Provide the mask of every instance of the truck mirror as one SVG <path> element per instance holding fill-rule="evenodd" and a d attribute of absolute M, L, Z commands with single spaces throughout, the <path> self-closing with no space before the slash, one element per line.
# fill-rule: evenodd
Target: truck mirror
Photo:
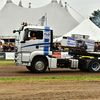
<path fill-rule="evenodd" d="M 15 33 L 17 31 L 15 30 L 12 32 Z"/>

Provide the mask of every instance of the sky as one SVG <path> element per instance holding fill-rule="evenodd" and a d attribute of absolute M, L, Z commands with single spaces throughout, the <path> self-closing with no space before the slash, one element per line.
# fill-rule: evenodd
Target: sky
<path fill-rule="evenodd" d="M 89 15 L 90 17 L 92 13 L 96 10 L 96 12 L 99 8 L 100 10 L 100 0 L 61 0 L 62 1 L 63 5 L 64 6 L 65 6 L 65 2 L 67 2 L 68 6 L 68 9 L 70 13 L 78 22 L 82 22 L 85 18 L 89 18 Z M 46 5 L 52 1 L 50 0 L 21 0 L 22 2 L 23 7 L 27 7 L 26 8 L 29 6 L 29 2 L 31 2 L 31 7 L 34 8 L 41 7 Z M 0 0 L 0 9 L 2 9 L 4 5 L 5 5 L 7 0 Z M 12 0 L 13 3 L 17 5 L 18 5 L 20 0 Z M 60 0 L 56 0 L 59 2 Z"/>

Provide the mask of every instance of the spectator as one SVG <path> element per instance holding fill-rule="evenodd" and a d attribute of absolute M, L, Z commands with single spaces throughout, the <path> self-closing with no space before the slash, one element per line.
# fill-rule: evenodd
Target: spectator
<path fill-rule="evenodd" d="M 12 43 L 11 48 L 11 52 L 14 52 L 15 43 Z"/>
<path fill-rule="evenodd" d="M 66 48 L 65 47 L 61 47 L 61 51 L 64 52 L 66 51 Z"/>
<path fill-rule="evenodd" d="M 66 47 L 65 49 L 60 43 L 58 48 L 59 50 L 60 51 L 65 52 L 66 51 Z"/>
<path fill-rule="evenodd" d="M 53 50 L 59 50 L 55 42 L 53 45 Z"/>
<path fill-rule="evenodd" d="M 5 50 L 5 43 L 3 43 L 2 47 L 3 49 L 3 53 Z"/>
<path fill-rule="evenodd" d="M 98 52 L 100 52 L 100 42 L 98 45 Z"/>
<path fill-rule="evenodd" d="M 55 44 L 57 45 L 58 48 L 60 44 L 59 43 Z"/>
<path fill-rule="evenodd" d="M 3 49 L 2 48 L 2 42 L 0 40 L 0 53 Z"/>
<path fill-rule="evenodd" d="M 7 50 L 7 43 L 4 43 L 3 46 L 3 51 L 6 52 Z"/>
<path fill-rule="evenodd" d="M 98 52 L 98 44 L 96 42 L 94 45 L 94 52 Z"/>
<path fill-rule="evenodd" d="M 66 48 L 65 47 L 65 51 L 68 51 L 70 49 Z"/>
<path fill-rule="evenodd" d="M 6 43 L 4 47 L 5 52 L 11 52 L 11 48 L 10 43 Z"/>
<path fill-rule="evenodd" d="M 60 43 L 58 47 L 58 48 L 60 52 L 62 48 Z"/>

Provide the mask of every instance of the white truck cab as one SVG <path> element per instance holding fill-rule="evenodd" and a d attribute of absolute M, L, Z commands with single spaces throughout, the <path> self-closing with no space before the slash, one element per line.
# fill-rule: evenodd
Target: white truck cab
<path fill-rule="evenodd" d="M 44 72 L 46 69 L 48 65 L 48 68 L 52 68 L 52 64 L 56 64 L 53 66 L 56 66 L 57 60 L 51 57 L 52 56 L 52 52 L 53 36 L 53 32 L 51 28 L 49 27 L 39 26 L 25 25 L 25 24 L 18 30 L 14 30 L 13 33 L 17 32 L 19 33 L 16 40 L 15 47 L 15 61 L 16 65 L 21 66 L 25 66 L 30 70 L 34 72 Z M 32 35 L 34 32 L 35 34 L 36 39 L 31 39 Z"/>

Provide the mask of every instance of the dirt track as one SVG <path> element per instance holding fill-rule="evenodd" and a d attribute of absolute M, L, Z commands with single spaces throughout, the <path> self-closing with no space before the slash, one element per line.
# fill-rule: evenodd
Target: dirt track
<path fill-rule="evenodd" d="M 31 81 L 33 82 L 29 81 L 30 82 L 26 81 L 28 82 L 0 82 L 0 100 L 100 100 L 100 81 Z M 32 73 L 25 68 L 26 67 L 18 66 L 0 66 L 0 77 L 38 77 L 55 76 L 60 76 L 58 77 L 67 76 L 99 76 L 100 74 L 100 73 L 96 73 L 82 72 L 79 70 L 62 69 L 58 69 L 49 71 L 47 70 L 45 73 L 39 74 Z"/>
<path fill-rule="evenodd" d="M 39 74 L 35 73 L 31 73 L 25 66 L 17 66 L 11 65 L 13 66 L 9 65 L 7 66 L 0 66 L 0 77 L 44 77 L 51 76 L 49 77 L 56 76 L 60 77 L 69 76 L 100 76 L 100 73 L 96 73 L 84 72 L 79 71 L 81 70 L 77 70 L 73 69 L 75 70 L 71 69 L 53 69 L 49 71 L 47 69 L 45 73 L 37 73 Z"/>
<path fill-rule="evenodd" d="M 44 81 L 36 82 L 38 81 L 34 81 L 32 82 L 0 82 L 0 100 L 100 100 L 100 82 L 98 81 Z"/>

